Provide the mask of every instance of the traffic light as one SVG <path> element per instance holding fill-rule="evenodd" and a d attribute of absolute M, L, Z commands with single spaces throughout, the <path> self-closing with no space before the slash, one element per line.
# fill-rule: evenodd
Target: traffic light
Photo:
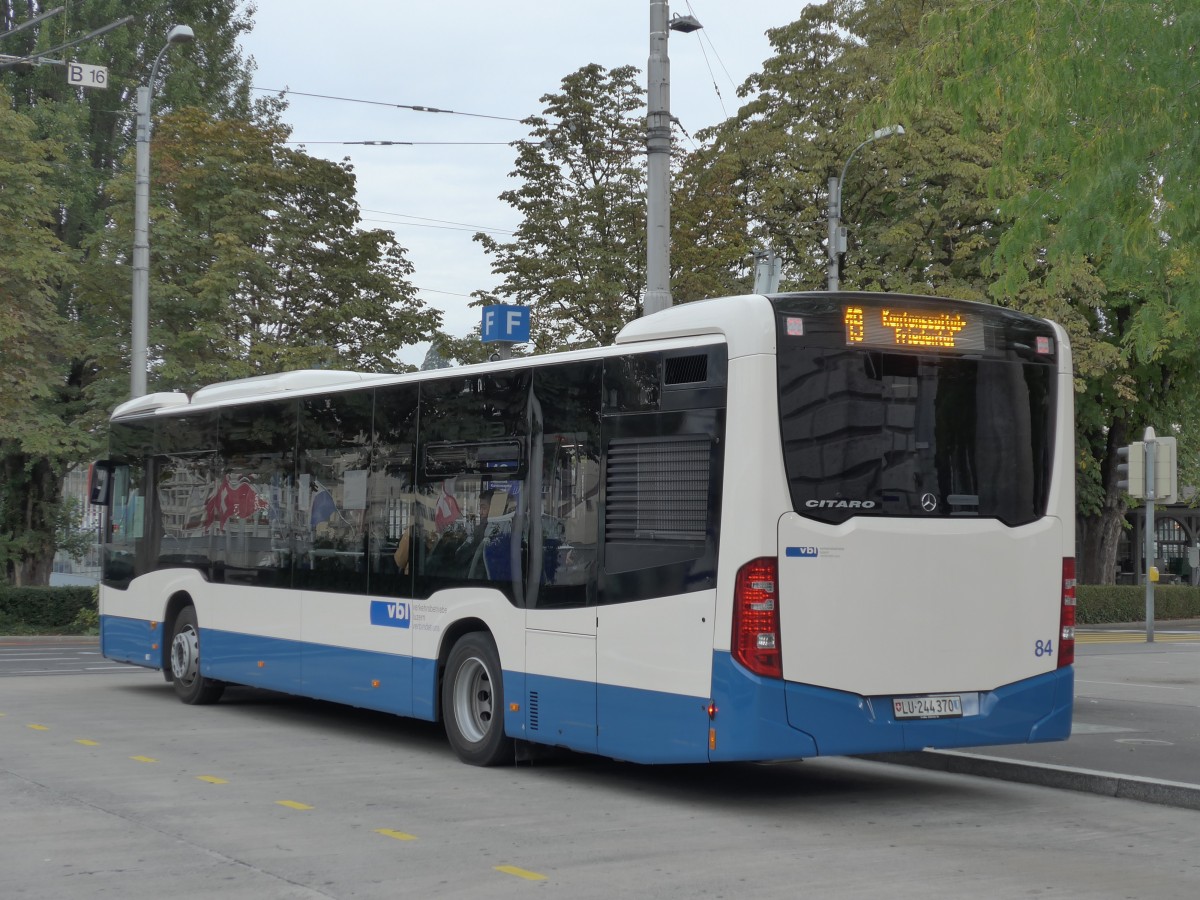
<path fill-rule="evenodd" d="M 1154 500 L 1159 503 L 1166 504 L 1177 502 L 1177 474 L 1176 437 L 1156 437 L 1154 444 L 1155 451 L 1153 472 L 1154 478 Z"/>
<path fill-rule="evenodd" d="M 1118 479 L 1117 486 L 1133 498 L 1144 498 L 1146 494 L 1145 463 L 1145 444 L 1141 442 L 1137 442 L 1117 449 L 1117 456 L 1119 461 L 1117 467 Z"/>

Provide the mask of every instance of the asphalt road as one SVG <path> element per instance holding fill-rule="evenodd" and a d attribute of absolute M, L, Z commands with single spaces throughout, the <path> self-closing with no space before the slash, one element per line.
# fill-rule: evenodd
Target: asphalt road
<path fill-rule="evenodd" d="M 0 678 L 20 676 L 94 674 L 127 675 L 136 670 L 125 664 L 108 661 L 102 657 L 97 638 L 47 637 L 36 638 L 0 637 Z"/>
<path fill-rule="evenodd" d="M 0 896 L 25 900 L 76 898 L 275 898 L 516 897 L 793 898 L 1188 898 L 1200 897 L 1199 813 L 1184 809 L 853 759 L 758 765 L 643 767 L 572 755 L 521 767 L 482 771 L 457 762 L 437 726 L 240 688 L 214 707 L 181 705 L 158 673 L 90 671 L 81 653 L 81 673 L 56 677 L 11 674 L 0 680 Z"/>

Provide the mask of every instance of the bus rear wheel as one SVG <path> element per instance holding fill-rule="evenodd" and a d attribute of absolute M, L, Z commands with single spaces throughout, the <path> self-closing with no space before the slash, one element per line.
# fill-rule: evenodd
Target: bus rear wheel
<path fill-rule="evenodd" d="M 200 672 L 200 644 L 196 613 L 194 607 L 188 606 L 179 611 L 174 623 L 170 648 L 170 660 L 173 686 L 178 697 L 184 702 L 191 705 L 201 705 L 215 703 L 222 695 L 225 685 L 221 682 L 204 677 Z"/>
<path fill-rule="evenodd" d="M 481 631 L 464 635 L 454 646 L 448 659 L 441 690 L 441 706 L 447 737 L 457 756 L 466 763 L 481 766 L 489 766 L 511 761 L 514 756 L 514 741 L 504 734 L 504 714 L 503 677 L 497 650 L 491 636 Z"/>

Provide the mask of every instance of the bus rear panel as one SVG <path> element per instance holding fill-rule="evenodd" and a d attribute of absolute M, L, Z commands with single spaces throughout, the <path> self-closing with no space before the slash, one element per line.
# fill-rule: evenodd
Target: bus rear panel
<path fill-rule="evenodd" d="M 875 295 L 794 295 L 775 298 L 777 409 L 769 411 L 782 457 L 777 473 L 785 500 L 778 512 L 774 552 L 746 562 L 733 590 L 730 654 L 715 654 L 713 759 L 769 755 L 809 756 L 1057 740 L 1069 737 L 1073 686 L 1074 567 L 1070 356 L 1063 332 L 1052 324 L 993 307 L 924 298 Z"/>

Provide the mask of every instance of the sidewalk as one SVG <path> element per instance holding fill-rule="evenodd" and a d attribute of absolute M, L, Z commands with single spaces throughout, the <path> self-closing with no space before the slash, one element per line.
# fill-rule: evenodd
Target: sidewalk
<path fill-rule="evenodd" d="M 1200 619 L 1156 623 L 1154 643 L 1146 643 L 1144 623 L 1080 628 L 1077 633 L 1075 705 L 1071 738 L 1065 742 L 973 748 L 966 750 L 877 755 L 871 759 L 1083 791 L 1200 810 Z"/>

